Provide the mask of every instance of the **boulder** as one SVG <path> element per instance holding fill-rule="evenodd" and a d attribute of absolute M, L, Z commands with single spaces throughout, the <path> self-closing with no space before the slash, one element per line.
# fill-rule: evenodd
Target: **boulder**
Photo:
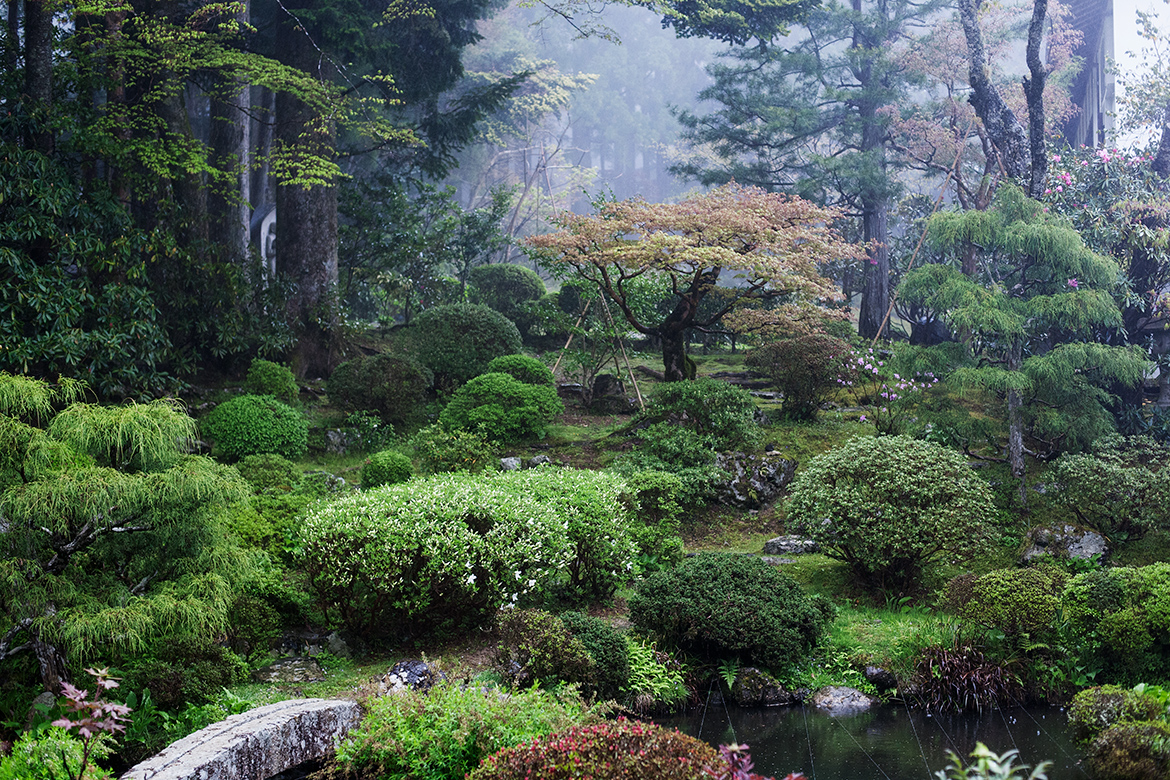
<path fill-rule="evenodd" d="M 796 535 L 781 535 L 765 542 L 763 550 L 764 555 L 798 555 L 818 552 L 819 548 L 815 541 Z"/>
<path fill-rule="evenodd" d="M 525 468 L 531 469 L 550 464 L 552 461 L 548 455 L 541 454 L 533 457 L 525 463 Z"/>
<path fill-rule="evenodd" d="M 785 688 L 774 678 L 759 669 L 752 667 L 744 667 L 739 670 L 731 689 L 731 697 L 740 707 L 767 707 L 788 705 L 800 703 L 808 692 L 799 690 L 791 691 Z"/>
<path fill-rule="evenodd" d="M 859 713 L 869 709 L 878 703 L 878 699 L 853 688 L 841 686 L 828 686 L 817 691 L 813 695 L 811 701 L 813 706 L 824 710 L 834 716 L 847 715 Z"/>
<path fill-rule="evenodd" d="M 1103 535 L 1089 528 L 1066 522 L 1056 522 L 1035 527 L 1029 532 L 1021 558 L 1023 562 L 1027 563 L 1042 555 L 1049 555 L 1056 558 L 1089 560 L 1098 555 L 1103 561 L 1110 553 L 1107 541 Z"/>
<path fill-rule="evenodd" d="M 350 443 L 349 438 L 344 432 L 334 429 L 327 429 L 325 433 L 326 452 L 333 454 L 345 455 L 349 452 Z"/>
<path fill-rule="evenodd" d="M 254 681 L 268 683 L 297 683 L 316 682 L 326 679 L 324 670 L 316 659 L 308 657 L 294 657 L 280 660 L 254 671 L 252 677 Z"/>
<path fill-rule="evenodd" d="M 716 467 L 730 475 L 726 481 L 716 486 L 717 495 L 721 503 L 747 509 L 760 509 L 774 502 L 793 479 L 797 464 L 771 451 L 761 454 L 749 454 L 741 452 L 729 452 L 717 454 Z"/>
<path fill-rule="evenodd" d="M 349 646 L 341 636 L 336 632 L 332 632 L 325 638 L 325 648 L 329 653 L 338 658 L 350 658 L 352 654 Z"/>
<path fill-rule="evenodd" d="M 379 681 L 379 694 L 395 693 L 408 688 L 415 690 L 424 691 L 430 688 L 436 683 L 446 679 L 446 675 L 421 660 L 409 660 L 396 663 Z"/>
<path fill-rule="evenodd" d="M 866 666 L 864 673 L 866 680 L 872 684 L 880 691 L 892 690 L 898 687 L 897 678 L 893 673 L 885 669 L 874 666 Z"/>
<path fill-rule="evenodd" d="M 500 467 L 502 471 L 515 471 L 521 469 L 521 458 L 517 457 L 506 457 L 500 459 Z"/>

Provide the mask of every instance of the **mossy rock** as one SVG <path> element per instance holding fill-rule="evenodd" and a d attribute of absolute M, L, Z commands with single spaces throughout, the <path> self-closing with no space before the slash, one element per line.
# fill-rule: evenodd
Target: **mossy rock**
<path fill-rule="evenodd" d="M 1085 759 L 1092 775 L 1099 780 L 1163 780 L 1170 776 L 1170 725 L 1164 721 L 1128 721 L 1112 726 L 1098 735 L 1089 746 Z"/>

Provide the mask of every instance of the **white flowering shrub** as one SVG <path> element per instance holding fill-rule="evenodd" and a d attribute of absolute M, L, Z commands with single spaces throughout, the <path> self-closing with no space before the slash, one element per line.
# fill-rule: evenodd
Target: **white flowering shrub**
<path fill-rule="evenodd" d="M 571 602 L 605 599 L 611 596 L 629 575 L 637 555 L 629 490 L 624 479 L 612 472 L 545 467 L 540 469 L 500 473 L 493 478 L 497 483 L 550 505 L 564 523 L 571 554 L 568 565 L 553 584 Z"/>
<path fill-rule="evenodd" d="M 616 475 L 550 468 L 492 475 L 445 474 L 350 495 L 310 511 L 301 524 L 296 552 L 299 564 L 307 573 L 327 618 L 360 635 L 372 636 L 409 625 L 417 629 L 446 631 L 480 624 L 502 606 L 517 603 L 525 594 L 565 584 L 571 594 L 611 594 L 631 566 L 634 554 L 628 513 L 620 499 L 626 485 Z"/>

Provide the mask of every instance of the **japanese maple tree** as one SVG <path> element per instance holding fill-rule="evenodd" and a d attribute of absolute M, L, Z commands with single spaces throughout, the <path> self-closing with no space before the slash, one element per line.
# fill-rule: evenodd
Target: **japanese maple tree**
<path fill-rule="evenodd" d="M 528 239 L 530 250 L 545 267 L 568 269 L 597 286 L 603 295 L 615 304 L 635 331 L 661 339 L 665 377 L 669 382 L 686 378 L 686 330 L 708 328 L 746 300 L 769 298 L 827 303 L 841 298 L 830 280 L 823 276 L 818 267 L 833 260 L 861 258 L 865 247 L 845 241 L 832 225 L 841 212 L 794 197 L 732 183 L 674 204 L 648 203 L 640 199 L 600 203 L 594 215 L 561 214 L 554 220 L 560 231 Z M 664 315 L 646 313 L 646 308 L 635 306 L 636 279 L 656 275 L 662 277 L 670 291 L 670 310 Z M 722 298 L 718 307 L 698 306 L 721 280 L 734 292 Z"/>

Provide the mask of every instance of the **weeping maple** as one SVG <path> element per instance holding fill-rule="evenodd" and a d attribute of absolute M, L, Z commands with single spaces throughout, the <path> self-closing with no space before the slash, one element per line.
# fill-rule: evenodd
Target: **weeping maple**
<path fill-rule="evenodd" d="M 602 294 L 615 304 L 635 331 L 661 339 L 665 377 L 669 382 L 687 378 L 686 331 L 708 328 L 745 301 L 766 299 L 828 303 L 841 298 L 831 281 L 821 274 L 820 267 L 832 261 L 865 256 L 865 247 L 845 241 L 832 225 L 842 212 L 794 197 L 732 183 L 674 204 L 648 203 L 640 199 L 600 203 L 594 215 L 561 214 L 554 219 L 560 231 L 527 239 L 530 251 L 545 268 L 567 270 L 596 285 Z M 664 316 L 649 315 L 635 305 L 642 278 L 659 277 L 669 291 L 670 309 Z M 698 306 L 726 274 L 735 277 L 722 282 L 733 291 L 715 307 Z"/>

